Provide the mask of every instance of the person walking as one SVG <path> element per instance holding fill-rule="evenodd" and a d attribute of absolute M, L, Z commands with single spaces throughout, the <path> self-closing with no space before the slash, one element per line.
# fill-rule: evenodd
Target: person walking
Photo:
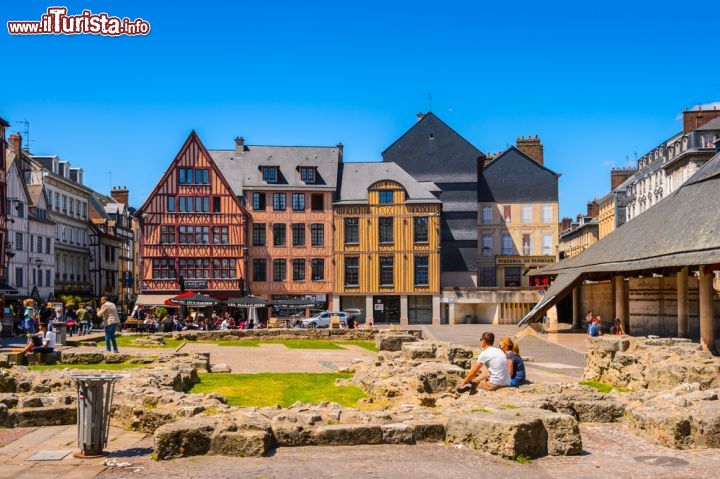
<path fill-rule="evenodd" d="M 76 312 L 77 321 L 79 326 L 79 335 L 81 336 L 90 333 L 90 325 L 89 314 L 84 304 L 81 304 Z"/>
<path fill-rule="evenodd" d="M 37 311 L 34 306 L 34 301 L 31 299 L 26 299 L 23 303 L 24 307 L 23 318 L 23 325 L 25 330 L 27 334 L 35 334 L 36 332 L 35 327 L 37 323 L 37 318 L 38 316 Z"/>
<path fill-rule="evenodd" d="M 97 311 L 97 316 L 102 319 L 102 322 L 105 333 L 105 343 L 107 351 L 111 352 L 111 342 L 114 353 L 119 353 L 115 333 L 120 321 L 115 304 L 109 301 L 107 297 L 103 296 L 100 300 L 101 307 Z"/>

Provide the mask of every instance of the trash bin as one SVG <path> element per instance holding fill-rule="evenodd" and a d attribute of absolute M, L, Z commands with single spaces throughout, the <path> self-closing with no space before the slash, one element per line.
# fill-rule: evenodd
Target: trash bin
<path fill-rule="evenodd" d="M 108 434 L 110 421 L 109 416 L 115 382 L 125 376 L 114 374 L 72 374 L 70 377 L 77 382 L 78 401 L 77 407 L 78 443 L 79 450 L 74 456 L 83 458 L 103 455 L 103 449 L 107 444 Z"/>
<path fill-rule="evenodd" d="M 56 335 L 56 345 L 62 346 L 66 345 L 67 325 L 65 322 L 59 321 L 53 321 L 52 324 L 52 328 Z"/>

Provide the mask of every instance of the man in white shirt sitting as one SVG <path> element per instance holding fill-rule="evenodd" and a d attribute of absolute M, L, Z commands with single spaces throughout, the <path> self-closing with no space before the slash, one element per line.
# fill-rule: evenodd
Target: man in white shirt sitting
<path fill-rule="evenodd" d="M 36 364 L 41 364 L 42 355 L 54 352 L 54 349 L 56 341 L 56 336 L 54 332 L 48 331 L 48 326 L 44 323 L 39 324 L 40 331 L 32 336 L 28 342 L 28 345 L 23 352 L 29 354 L 33 354 Z"/>
<path fill-rule="evenodd" d="M 488 391 L 493 391 L 510 385 L 510 376 L 507 356 L 502 350 L 493 346 L 495 338 L 493 332 L 486 332 L 482 334 L 481 343 L 482 351 L 475 366 L 471 370 L 467 376 L 456 389 L 460 393 L 470 391 L 475 386 L 480 389 Z"/>

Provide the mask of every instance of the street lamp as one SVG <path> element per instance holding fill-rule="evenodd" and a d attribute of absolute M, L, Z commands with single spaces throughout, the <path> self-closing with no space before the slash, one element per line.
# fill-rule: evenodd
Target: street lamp
<path fill-rule="evenodd" d="M 37 268 L 37 277 L 35 282 L 36 286 L 42 282 L 41 278 L 42 272 L 41 267 L 43 264 L 43 259 L 39 258 L 35 258 L 34 262 Z M 38 295 L 40 295 L 39 288 L 38 290 Z"/>

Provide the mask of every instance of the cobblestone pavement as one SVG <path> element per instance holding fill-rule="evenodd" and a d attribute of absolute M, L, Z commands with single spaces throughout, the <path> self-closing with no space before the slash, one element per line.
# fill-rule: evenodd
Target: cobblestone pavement
<path fill-rule="evenodd" d="M 303 478 L 385 478 L 455 478 L 459 477 L 500 478 L 530 477 L 534 479 L 587 479 L 615 477 L 624 478 L 717 478 L 720 467 L 720 455 L 717 449 L 678 451 L 651 444 L 633 435 L 617 424 L 589 424 L 581 426 L 585 453 L 575 457 L 545 457 L 526 464 L 519 464 L 466 448 L 438 445 L 280 448 L 271 457 L 259 458 L 200 457 L 161 462 L 152 461 L 146 455 L 124 458 L 121 453 L 117 460 L 131 462 L 131 467 L 109 468 L 96 477 L 103 478 Z"/>

